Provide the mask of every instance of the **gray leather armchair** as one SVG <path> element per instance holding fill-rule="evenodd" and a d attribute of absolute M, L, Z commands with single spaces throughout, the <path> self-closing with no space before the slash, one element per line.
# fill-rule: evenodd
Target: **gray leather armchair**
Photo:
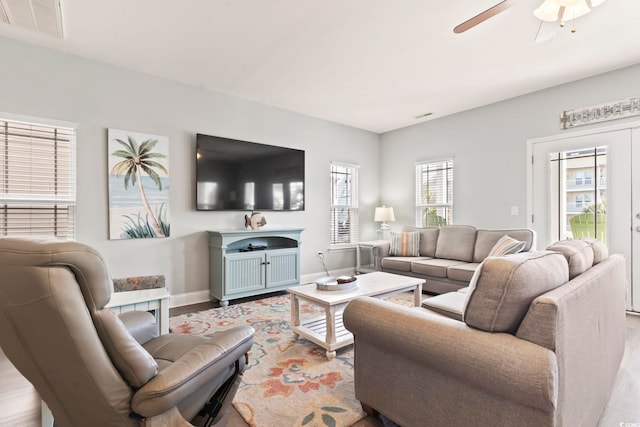
<path fill-rule="evenodd" d="M 208 425 L 220 420 L 235 394 L 253 342 L 253 329 L 247 326 L 222 331 L 209 338 L 175 334 L 157 335 L 153 317 L 147 312 L 131 312 L 119 317 L 105 306 L 111 297 L 113 285 L 102 257 L 94 249 L 76 242 L 13 238 L 0 238 L 0 346 L 15 367 L 31 382 L 52 411 L 56 426 L 71 426 Z"/>

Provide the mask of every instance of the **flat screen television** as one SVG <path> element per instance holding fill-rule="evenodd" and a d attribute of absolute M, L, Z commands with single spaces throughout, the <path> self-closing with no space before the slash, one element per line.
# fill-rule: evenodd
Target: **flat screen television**
<path fill-rule="evenodd" d="M 210 211 L 230 210 L 283 211 L 300 211 L 305 209 L 305 151 L 301 150 L 200 134 L 196 136 L 196 190 L 197 210 Z"/>

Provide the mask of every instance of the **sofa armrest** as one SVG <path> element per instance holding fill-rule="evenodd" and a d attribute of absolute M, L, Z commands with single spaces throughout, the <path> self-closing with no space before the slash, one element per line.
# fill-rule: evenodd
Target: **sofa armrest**
<path fill-rule="evenodd" d="M 374 265 L 380 265 L 379 263 L 382 258 L 389 256 L 390 246 L 390 242 L 386 241 L 386 242 L 381 241 L 373 245 L 372 246 L 372 253 L 375 261 L 376 261 Z"/>
<path fill-rule="evenodd" d="M 158 327 L 154 315 L 146 311 L 132 311 L 119 314 L 118 316 L 129 332 L 141 346 L 150 340 L 158 336 Z"/>
<path fill-rule="evenodd" d="M 343 314 L 344 325 L 355 335 L 356 369 L 364 376 L 376 377 L 381 368 L 378 364 L 382 353 L 409 361 L 408 365 L 423 367 L 425 373 L 434 372 L 438 378 L 451 378 L 465 385 L 460 391 L 460 396 L 465 395 L 465 389 L 475 389 L 489 395 L 498 395 L 502 400 L 514 401 L 519 405 L 532 407 L 546 413 L 552 413 L 557 405 L 557 367 L 556 356 L 552 351 L 506 333 L 489 333 L 468 327 L 465 323 L 417 308 L 411 308 L 367 297 L 363 297 L 350 302 Z M 418 380 L 419 373 L 414 371 L 407 374 L 416 377 L 417 384 L 407 385 L 413 394 L 438 393 L 436 381 Z M 386 393 L 399 393 L 401 390 L 389 390 L 389 384 L 380 384 L 378 388 Z M 401 360 L 393 371 L 403 370 Z M 361 347 L 368 351 L 358 354 Z M 356 377 L 356 395 L 359 388 Z M 369 362 L 371 371 L 367 373 Z"/>

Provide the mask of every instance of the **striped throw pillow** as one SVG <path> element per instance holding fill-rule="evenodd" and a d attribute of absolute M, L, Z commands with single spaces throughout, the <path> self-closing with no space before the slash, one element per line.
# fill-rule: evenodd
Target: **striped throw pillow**
<path fill-rule="evenodd" d="M 390 250 L 389 254 L 392 256 L 419 256 L 420 242 L 420 231 L 414 232 L 406 232 L 402 233 L 390 232 L 391 241 L 390 244 Z"/>
<path fill-rule="evenodd" d="M 503 256 L 510 254 L 514 254 L 522 251 L 526 245 L 526 242 L 519 241 L 510 237 L 506 234 L 502 237 L 501 237 L 491 250 L 488 255 L 488 257 Z"/>

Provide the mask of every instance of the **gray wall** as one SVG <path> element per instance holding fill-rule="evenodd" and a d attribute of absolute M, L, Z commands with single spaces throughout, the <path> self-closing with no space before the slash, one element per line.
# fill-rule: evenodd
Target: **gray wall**
<path fill-rule="evenodd" d="M 541 91 L 383 134 L 381 138 L 381 203 L 394 207 L 396 221 L 391 228 L 397 230 L 404 224 L 415 224 L 415 162 L 454 157 L 454 222 L 458 224 L 470 224 L 483 228 L 525 227 L 527 223 L 526 214 L 526 141 L 533 138 L 561 134 L 559 119 L 561 111 L 578 108 L 631 97 L 640 96 L 640 64 Z M 586 126 L 575 129 L 586 129 L 639 119 L 639 117 Z M 519 215 L 511 216 L 511 206 L 519 206 Z"/>
<path fill-rule="evenodd" d="M 188 86 L 0 37 L 0 112 L 73 122 L 78 124 L 77 143 L 77 240 L 92 245 L 102 253 L 111 269 L 113 277 L 153 274 L 165 274 L 172 295 L 183 294 L 180 303 L 200 299 L 208 289 L 208 247 L 205 229 L 238 229 L 244 226 L 244 212 L 196 212 L 195 207 L 195 133 L 202 133 L 306 150 L 306 212 L 265 212 L 269 227 L 305 227 L 302 237 L 302 275 L 322 272 L 322 266 L 316 256 L 318 250 L 326 251 L 329 245 L 329 161 L 338 161 L 361 164 L 360 182 L 363 234 L 374 238 L 373 210 L 379 199 L 379 138 L 376 134 Z M 124 240 L 108 241 L 107 128 L 114 128 L 167 136 L 170 144 L 170 179 L 171 237 L 164 239 Z M 356 255 L 353 250 L 346 253 L 329 253 L 326 258 L 331 269 L 354 268 Z"/>
<path fill-rule="evenodd" d="M 560 133 L 558 116 L 560 111 L 640 95 L 640 65 L 634 66 L 387 133 L 379 135 L 138 73 L 0 37 L 0 112 L 19 114 L 78 123 L 78 212 L 77 239 L 93 246 L 102 252 L 115 277 L 151 274 L 165 274 L 172 294 L 184 303 L 203 298 L 208 288 L 208 250 L 205 229 L 242 228 L 244 212 L 196 212 L 194 199 L 195 133 L 203 133 L 306 150 L 306 212 L 266 212 L 268 226 L 303 226 L 302 273 L 310 276 L 323 269 L 316 256 L 317 251 L 326 251 L 329 245 L 329 164 L 331 160 L 360 164 L 361 239 L 376 238 L 373 208 L 381 203 L 394 207 L 396 218 L 393 229 L 414 222 L 414 164 L 419 161 L 453 157 L 455 161 L 454 222 L 490 228 L 526 226 L 526 140 Z M 167 136 L 170 142 L 171 202 L 171 238 L 128 241 L 108 241 L 107 128 L 115 128 Z M 355 261 L 354 251 L 327 253 L 329 269 L 353 268 Z M 519 206 L 520 215 L 510 215 L 510 206 Z"/>

